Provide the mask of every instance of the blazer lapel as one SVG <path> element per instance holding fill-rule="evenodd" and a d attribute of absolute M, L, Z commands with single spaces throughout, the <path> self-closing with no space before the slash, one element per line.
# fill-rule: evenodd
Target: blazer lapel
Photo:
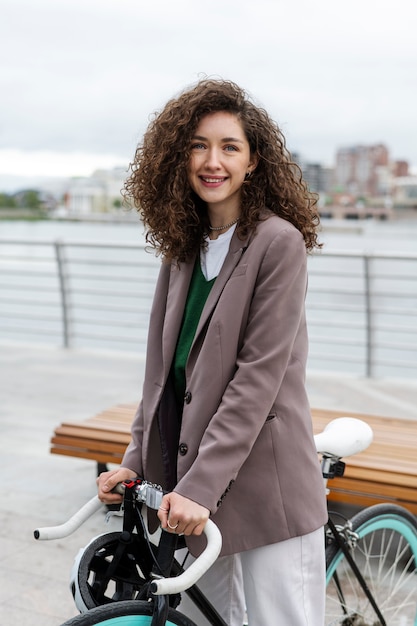
<path fill-rule="evenodd" d="M 252 236 L 251 234 L 244 240 L 240 239 L 235 232 L 232 238 L 229 250 L 219 274 L 214 283 L 202 312 L 195 336 L 193 344 L 201 331 L 210 317 L 228 280 L 242 257 Z"/>
<path fill-rule="evenodd" d="M 166 314 L 162 338 L 163 361 L 164 375 L 163 380 L 167 379 L 176 347 L 176 343 L 179 335 L 185 304 L 187 297 L 195 262 L 195 256 L 189 262 L 180 264 L 172 263 L 166 309 Z M 190 352 L 199 334 L 210 317 L 227 282 L 242 257 L 253 234 L 249 235 L 245 240 L 239 239 L 236 233 L 234 233 L 227 256 L 206 302 L 201 316 Z"/>

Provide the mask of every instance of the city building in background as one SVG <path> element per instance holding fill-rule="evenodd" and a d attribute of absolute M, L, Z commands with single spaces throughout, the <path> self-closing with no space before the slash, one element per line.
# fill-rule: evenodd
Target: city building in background
<path fill-rule="evenodd" d="M 321 195 L 329 194 L 332 191 L 334 178 L 334 168 L 326 167 L 318 163 L 301 163 L 304 178 L 308 185 L 310 190 Z"/>
<path fill-rule="evenodd" d="M 292 157 L 302 170 L 303 176 L 310 190 L 319 195 L 319 209 L 323 218 L 354 219 L 367 218 L 388 219 L 396 216 L 394 209 L 411 210 L 417 218 L 417 177 L 409 176 L 409 167 L 406 161 L 391 161 L 388 148 L 382 144 L 367 146 L 357 146 L 340 148 L 336 154 L 335 168 L 325 166 L 321 163 L 305 161 L 298 153 L 293 153 Z M 63 197 L 63 208 L 68 216 L 80 216 L 112 214 L 119 213 L 123 203 L 121 192 L 127 174 L 125 168 L 121 167 L 110 170 L 96 170 L 91 177 L 74 178 L 69 180 Z"/>
<path fill-rule="evenodd" d="M 394 178 L 392 200 L 393 198 L 393 205 L 400 210 L 407 209 L 417 209 L 417 176 L 405 176 L 401 177 Z"/>
<path fill-rule="evenodd" d="M 389 190 L 389 176 L 390 172 L 389 153 L 387 147 L 381 144 L 366 146 L 361 145 L 350 147 L 344 147 L 339 149 L 336 154 L 335 175 L 335 185 L 341 191 L 358 196 L 371 197 L 384 196 Z"/>
<path fill-rule="evenodd" d="M 334 168 L 306 160 L 298 153 L 292 153 L 292 159 L 300 168 L 310 191 L 318 194 L 318 206 L 322 218 L 335 219 L 390 219 L 417 218 L 417 175 L 412 175 L 407 160 L 392 160 L 387 145 L 381 143 L 372 145 L 357 145 L 341 147 L 336 151 Z M 91 176 L 70 178 L 62 180 L 58 191 L 41 185 L 36 189 L 25 189 L 12 194 L 0 193 L 0 216 L 5 217 L 36 211 L 45 217 L 108 219 L 131 217 L 134 213 L 128 210 L 123 200 L 122 191 L 127 175 L 126 167 L 117 167 L 110 170 L 98 169 Z"/>
<path fill-rule="evenodd" d="M 63 205 L 69 215 L 86 215 L 94 213 L 109 213 L 119 210 L 123 201 L 121 193 L 126 175 L 126 169 L 121 167 L 110 170 L 97 170 L 89 177 L 78 177 L 70 179 L 65 191 L 63 201 Z"/>
<path fill-rule="evenodd" d="M 320 163 L 311 163 L 303 159 L 302 155 L 294 151 L 291 155 L 294 162 L 301 168 L 304 180 L 305 180 L 309 188 L 309 190 L 320 195 L 324 195 L 332 191 L 334 178 L 334 168 L 324 166 Z"/>
<path fill-rule="evenodd" d="M 328 177 L 316 188 L 320 170 L 317 166 L 303 165 L 306 179 L 311 182 L 311 189 L 320 191 L 320 207 L 322 216 L 330 218 L 352 219 L 369 218 L 385 219 L 417 216 L 417 177 L 410 175 L 408 162 L 404 160 L 392 160 L 387 146 L 381 143 L 372 145 L 359 145 L 342 147 L 337 150 L 333 175 Z"/>

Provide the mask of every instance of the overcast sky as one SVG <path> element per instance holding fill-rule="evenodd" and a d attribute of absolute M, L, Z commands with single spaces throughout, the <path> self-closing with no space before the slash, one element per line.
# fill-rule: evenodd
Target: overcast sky
<path fill-rule="evenodd" d="M 384 142 L 388 146 L 392 159 L 404 159 L 417 167 L 417 4 L 415 0 L 348 0 L 209 0 L 1 0 L 0 43 L 1 66 L 0 85 L 0 176 L 23 174 L 60 176 L 87 175 L 98 167 L 127 166 L 151 113 L 162 108 L 166 100 L 204 75 L 233 79 L 248 90 L 282 126 L 290 150 L 299 152 L 307 160 L 332 165 L 338 146 Z"/>

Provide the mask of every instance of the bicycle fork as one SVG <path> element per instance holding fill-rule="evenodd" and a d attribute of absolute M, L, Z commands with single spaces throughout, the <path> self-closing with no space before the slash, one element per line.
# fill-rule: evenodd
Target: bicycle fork
<path fill-rule="evenodd" d="M 380 626 L 387 626 L 386 622 L 378 607 L 374 598 L 352 555 L 351 548 L 347 539 L 343 533 L 339 531 L 330 516 L 328 520 L 328 525 L 332 533 L 338 547 L 342 551 L 354 574 L 364 593 L 369 601 L 379 620 Z M 343 592 L 336 571 L 334 575 L 334 580 L 341 605 L 344 612 L 347 616 L 347 604 L 344 598 Z"/>

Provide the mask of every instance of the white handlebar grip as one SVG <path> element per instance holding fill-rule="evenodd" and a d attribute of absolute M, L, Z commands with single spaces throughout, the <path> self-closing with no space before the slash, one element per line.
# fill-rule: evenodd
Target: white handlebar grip
<path fill-rule="evenodd" d="M 36 529 L 34 532 L 35 539 L 44 540 L 61 539 L 73 533 L 77 529 L 90 517 L 104 505 L 99 499 L 95 496 L 90 500 L 66 522 L 60 525 Z"/>
<path fill-rule="evenodd" d="M 200 556 L 179 576 L 172 578 L 164 578 L 152 581 L 151 591 L 156 595 L 175 594 L 186 590 L 196 583 L 199 579 L 211 566 L 217 558 L 220 552 L 222 544 L 222 539 L 221 534 L 218 528 L 212 520 L 208 520 L 203 531 L 207 539 L 207 546 Z"/>

